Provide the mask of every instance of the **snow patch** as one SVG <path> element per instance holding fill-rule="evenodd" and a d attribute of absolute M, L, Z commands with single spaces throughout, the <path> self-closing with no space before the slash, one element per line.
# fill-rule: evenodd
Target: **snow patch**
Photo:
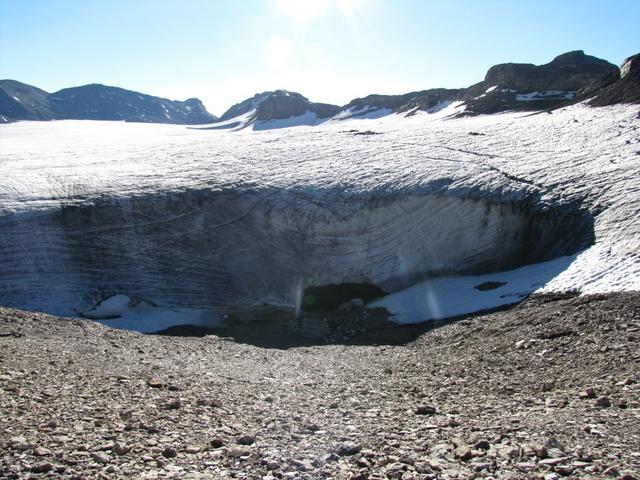
<path fill-rule="evenodd" d="M 218 314 L 209 309 L 170 309 L 157 306 L 143 300 L 133 301 L 128 295 L 119 294 L 110 297 L 102 301 L 92 309 L 82 313 L 83 317 L 92 319 L 112 328 L 131 330 L 143 333 L 154 333 L 174 326 L 185 325 L 192 325 L 208 327 L 213 327 L 221 325 L 221 319 Z"/>
<path fill-rule="evenodd" d="M 516 94 L 516 101 L 531 101 L 553 99 L 573 99 L 576 95 L 576 91 L 561 91 L 556 90 L 552 91 L 537 91 L 521 94 Z"/>
<path fill-rule="evenodd" d="M 530 294 L 538 290 L 564 270 L 575 260 L 576 256 L 565 256 L 546 262 L 526 266 L 513 270 L 481 275 L 444 277 L 426 280 L 400 292 L 394 293 L 367 305 L 371 308 L 382 307 L 388 310 L 393 316 L 392 320 L 401 324 L 421 323 L 430 320 L 437 320 L 490 309 L 519 302 Z M 484 290 L 481 285 L 495 282 L 497 287 Z"/>
<path fill-rule="evenodd" d="M 341 121 L 351 119 L 379 119 L 389 115 L 394 112 L 392 109 L 367 106 L 362 106 L 364 107 L 356 108 L 352 107 L 344 110 L 335 115 L 331 120 L 334 121 Z"/>

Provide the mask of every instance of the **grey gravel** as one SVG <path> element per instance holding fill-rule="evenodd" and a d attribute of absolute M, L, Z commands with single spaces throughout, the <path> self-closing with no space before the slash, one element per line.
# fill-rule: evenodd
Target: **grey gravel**
<path fill-rule="evenodd" d="M 199 338 L 143 335 L 110 329 L 93 322 L 56 318 L 44 314 L 0 308 L 0 332 L 13 332 L 0 338 L 0 478 L 95 478 L 394 479 L 640 478 L 640 293 L 581 297 L 559 295 L 536 297 L 505 311 L 471 317 L 419 332 L 410 340 L 399 342 L 391 333 L 387 342 L 298 346 L 286 349 L 263 348 L 211 335 Z M 434 408 L 425 414 L 415 414 L 427 405 Z M 607 408 L 598 405 L 604 397 L 611 402 Z M 403 339 L 413 327 L 402 327 Z M 367 310 L 352 310 L 354 316 Z"/>

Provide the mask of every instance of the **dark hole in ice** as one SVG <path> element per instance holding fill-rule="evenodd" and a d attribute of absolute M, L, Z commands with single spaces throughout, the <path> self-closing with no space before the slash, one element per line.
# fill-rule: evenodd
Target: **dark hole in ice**
<path fill-rule="evenodd" d="M 474 286 L 475 289 L 482 291 L 493 290 L 503 286 L 506 285 L 506 282 L 494 281 L 488 281 Z"/>
<path fill-rule="evenodd" d="M 369 283 L 344 283 L 340 284 L 332 284 L 321 286 L 311 286 L 306 288 L 303 295 L 302 309 L 305 311 L 328 311 L 338 308 L 340 305 L 353 299 L 361 299 L 367 301 L 382 297 L 388 293 L 377 286 Z"/>
<path fill-rule="evenodd" d="M 15 245 L 28 240 L 29 261 L 5 265 L 5 276 L 0 275 L 0 304 L 19 307 L 33 306 L 33 298 L 43 298 L 37 308 L 46 311 L 69 307 L 89 311 L 103 292 L 122 292 L 130 297 L 148 298 L 173 309 L 197 307 L 231 313 L 219 334 L 260 344 L 286 344 L 288 332 L 301 342 L 367 341 L 384 343 L 412 337 L 405 332 L 420 332 L 423 326 L 396 326 L 385 312 L 371 312 L 366 303 L 381 296 L 403 290 L 424 281 L 441 277 L 488 274 L 500 279 L 500 272 L 573 254 L 595 243 L 594 218 L 599 213 L 576 203 L 548 203 L 528 180 L 503 174 L 523 192 L 516 200 L 499 199 L 496 192 L 471 191 L 444 195 L 377 191 L 366 195 L 339 195 L 293 190 L 220 191 L 207 189 L 113 198 L 91 198 L 91 203 L 74 199 L 43 215 L 0 216 L 0 252 L 13 252 Z M 208 330 L 197 327 L 175 327 L 164 334 L 204 335 Z M 559 273 L 560 264 L 545 269 L 545 278 L 536 277 L 536 283 L 543 284 Z M 286 312 L 270 311 L 257 315 L 255 305 L 282 305 Z M 430 187 L 450 191 L 453 179 L 434 179 Z M 28 289 L 15 289 L 12 282 L 14 272 L 24 277 Z M 366 308 L 338 308 L 353 299 L 363 299 Z M 315 279 L 312 287 L 304 282 L 301 306 L 297 303 L 301 279 Z M 508 293 L 516 302 L 529 295 L 530 291 Z M 455 293 L 460 302 L 466 302 L 464 290 Z M 55 282 L 42 272 L 52 272 Z M 86 298 L 86 304 L 78 305 L 79 298 Z M 57 288 L 61 285 L 69 286 L 69 291 Z"/>

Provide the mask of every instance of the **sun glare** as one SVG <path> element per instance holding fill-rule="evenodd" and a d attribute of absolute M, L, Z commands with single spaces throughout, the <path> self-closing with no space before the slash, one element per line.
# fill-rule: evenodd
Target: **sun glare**
<path fill-rule="evenodd" d="M 288 62 L 292 46 L 291 41 L 285 37 L 278 35 L 272 35 L 269 39 L 265 47 L 263 54 L 263 59 L 266 64 L 272 68 L 283 68 Z"/>
<path fill-rule="evenodd" d="M 347 17 L 351 17 L 358 11 L 364 0 L 274 0 L 276 8 L 285 14 L 295 23 L 302 26 L 306 25 L 332 8 L 335 8 Z"/>

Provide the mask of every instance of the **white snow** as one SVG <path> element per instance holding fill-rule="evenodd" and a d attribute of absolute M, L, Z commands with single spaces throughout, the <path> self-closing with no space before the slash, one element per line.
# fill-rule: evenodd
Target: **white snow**
<path fill-rule="evenodd" d="M 397 293 L 389 295 L 369 304 L 368 307 L 385 307 L 393 316 L 393 320 L 399 323 L 418 323 L 430 320 L 437 320 L 489 309 L 518 302 L 530 294 L 541 289 L 552 279 L 570 266 L 576 256 L 563 257 L 547 262 L 525 266 L 515 270 L 498 272 L 482 275 L 437 278 L 424 281 Z M 488 282 L 505 283 L 489 290 L 482 290 L 476 287 Z"/>
<path fill-rule="evenodd" d="M 124 314 L 129 307 L 130 299 L 127 295 L 118 294 L 110 297 L 100 302 L 92 309 L 84 313 L 85 316 L 97 319 L 117 318 Z"/>
<path fill-rule="evenodd" d="M 308 111 L 303 114 L 285 119 L 277 119 L 266 121 L 255 121 L 253 124 L 253 130 L 257 131 L 262 130 L 276 129 L 293 127 L 304 126 L 315 126 L 327 120 L 318 118 L 314 112 Z"/>
<path fill-rule="evenodd" d="M 571 99 L 575 98 L 576 91 L 561 91 L 556 90 L 552 91 L 543 91 L 539 92 L 537 91 L 521 94 L 516 94 L 516 101 L 532 101 L 550 99 L 559 99 L 557 98 Z"/>
<path fill-rule="evenodd" d="M 368 106 L 364 106 L 360 108 L 349 108 L 341 111 L 330 120 L 335 121 L 341 121 L 351 119 L 378 119 L 389 115 L 394 111 L 390 109 Z"/>
<path fill-rule="evenodd" d="M 250 110 L 243 114 L 233 118 L 208 124 L 189 127 L 196 130 L 228 130 L 235 131 L 244 129 L 253 124 L 256 114 L 256 108 Z"/>
<path fill-rule="evenodd" d="M 416 110 L 412 112 L 408 112 L 405 116 L 413 116 L 408 114 L 410 113 L 419 117 L 422 121 L 429 120 L 429 121 L 445 119 L 461 113 L 465 111 L 466 106 L 464 101 L 442 101 L 426 111 L 422 110 Z"/>
<path fill-rule="evenodd" d="M 144 333 L 154 333 L 178 325 L 192 325 L 210 327 L 221 325 L 219 316 L 214 311 L 203 309 L 169 309 L 156 306 L 144 301 L 132 302 L 128 295 L 116 294 L 98 303 L 95 307 L 88 311 L 82 312 L 82 316 L 93 319 L 113 328 L 132 330 Z"/>
<path fill-rule="evenodd" d="M 138 294 L 159 305 L 144 314 L 127 312 L 111 324 L 132 327 L 143 321 L 156 330 L 168 319 L 211 322 L 210 308 L 226 298 L 248 301 L 252 293 L 287 304 L 288 296 L 267 290 L 273 279 L 290 280 L 291 285 L 339 282 L 355 277 L 383 283 L 403 269 L 418 269 L 428 257 L 425 248 L 437 241 L 437 251 L 452 254 L 461 246 L 473 253 L 477 208 L 465 202 L 458 207 L 450 199 L 476 199 L 498 205 L 514 201 L 563 212 L 578 205 L 593 218 L 594 245 L 579 254 L 511 271 L 465 278 L 458 276 L 428 280 L 380 300 L 403 322 L 421 321 L 438 311 L 449 314 L 493 307 L 532 291 L 578 290 L 583 293 L 640 289 L 640 172 L 637 106 L 590 107 L 578 105 L 557 110 L 552 114 L 511 113 L 452 119 L 432 118 L 456 106 L 452 103 L 437 113 L 350 120 L 325 122 L 316 126 L 230 132 L 192 129 L 174 125 L 86 121 L 18 122 L 0 127 L 0 304 L 69 315 L 93 307 L 86 298 L 103 284 L 133 299 Z M 77 217 L 73 205 L 98 205 L 111 198 L 141 201 L 102 214 L 99 228 L 89 217 Z M 429 208 L 418 201 L 426 195 L 442 200 L 444 222 L 432 223 Z M 196 201 L 180 207 L 181 191 L 206 192 L 202 208 Z M 488 280 L 507 282 L 495 290 L 478 291 L 472 287 Z M 487 242 L 507 224 L 487 223 Z M 96 252 L 76 251 L 74 246 L 85 241 L 95 245 Z M 289 262 L 290 247 L 299 253 L 305 261 Z M 349 130 L 372 130 L 378 135 L 355 135 Z M 314 271 L 318 278 L 295 276 Z M 424 303 L 435 292 L 437 303 Z M 114 248 L 118 255 L 103 256 Z M 444 267 L 456 267 L 450 258 Z M 87 255 L 98 260 L 84 262 Z"/>
<path fill-rule="evenodd" d="M 630 71 L 632 66 L 632 60 L 631 58 L 627 58 L 623 63 L 620 68 L 620 78 L 622 78 L 626 76 Z"/>

